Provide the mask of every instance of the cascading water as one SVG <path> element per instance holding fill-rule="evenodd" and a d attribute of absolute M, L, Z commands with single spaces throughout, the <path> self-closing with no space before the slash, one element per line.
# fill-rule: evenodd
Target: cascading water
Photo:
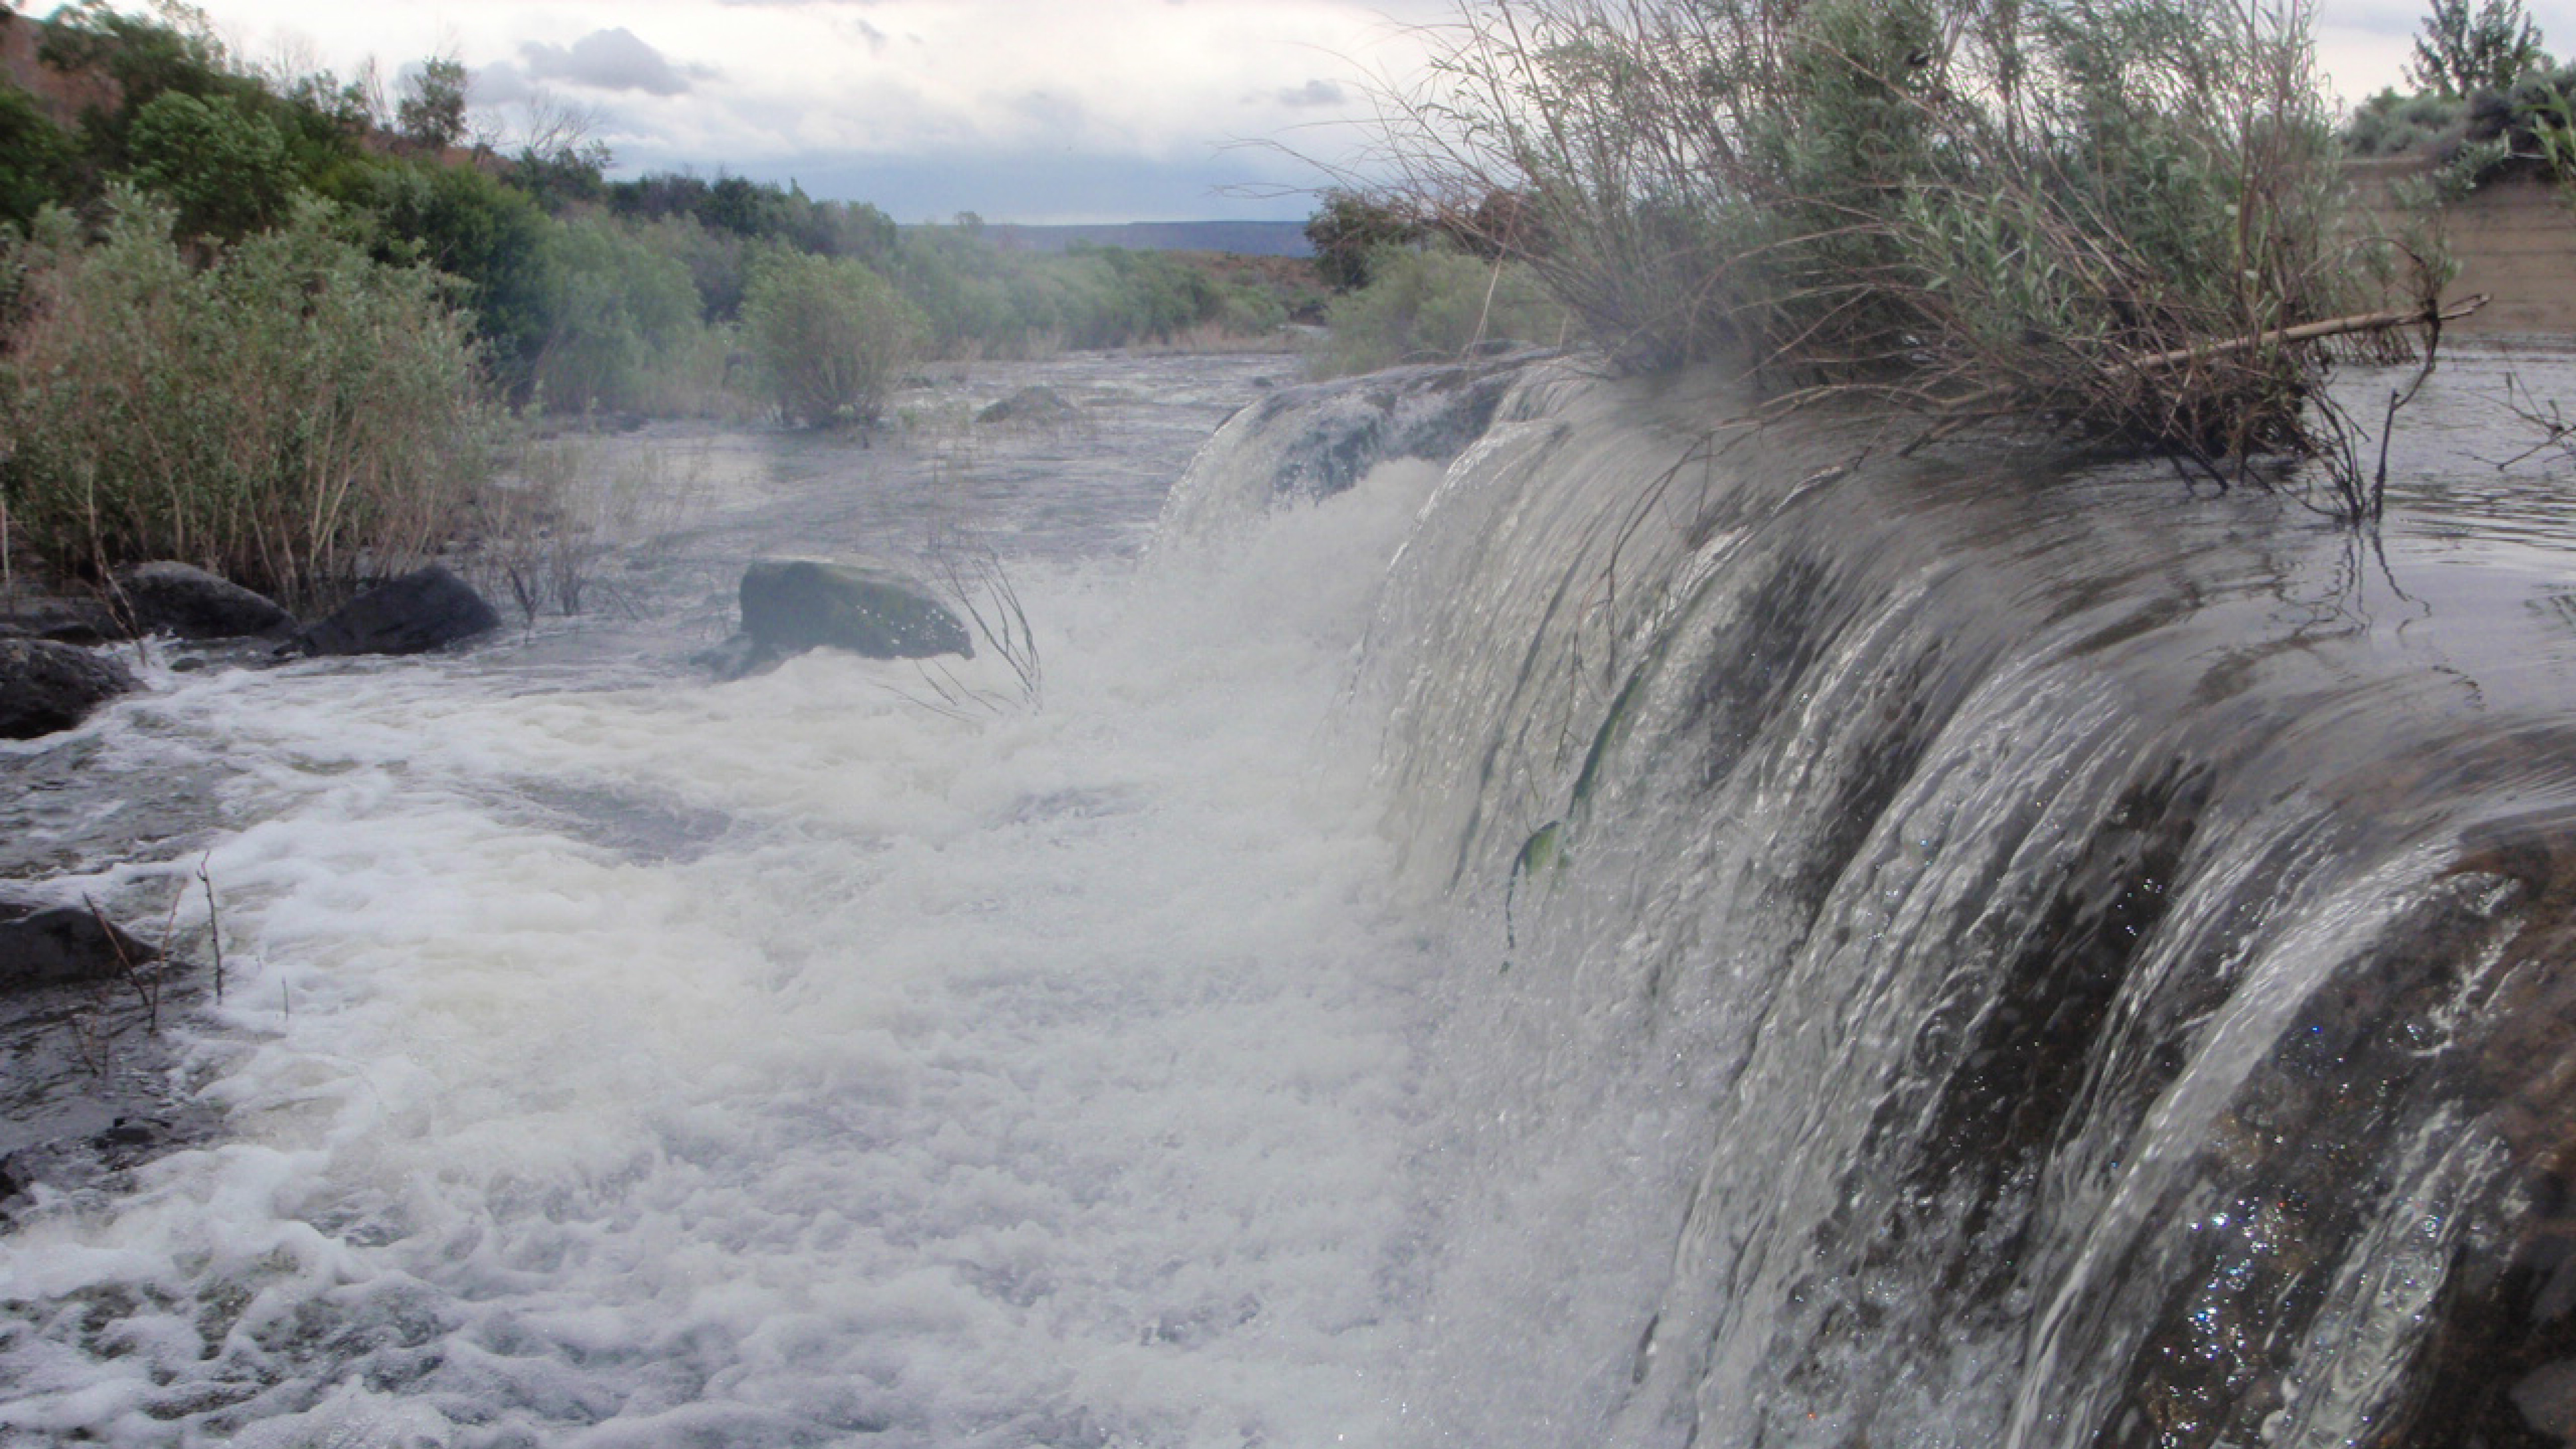
<path fill-rule="evenodd" d="M 2552 1443 L 2576 1431 L 2558 1164 L 2572 1063 L 2560 1018 L 2576 661 L 2561 505 L 2471 486 L 2498 364 L 2470 362 L 2406 435 L 2385 562 L 2273 494 L 2195 497 L 2168 477 L 1994 445 L 1899 461 L 1854 419 L 1740 433 L 1724 390 L 1687 377 L 1614 383 L 1535 365 L 1289 391 L 1235 416 L 1174 491 L 1148 567 L 1111 562 L 1155 490 L 1023 473 L 977 506 L 1021 520 L 1018 570 L 1047 645 L 1046 706 L 953 717 L 896 667 L 821 655 L 721 688 L 546 635 L 431 664 L 175 674 L 83 734 L 80 771 L 203 773 L 238 977 L 189 1060 L 223 1135 L 132 1175 L 39 1201 L 0 1242 L 0 1441 L 156 1444 L 1632 1445 Z M 1010 468 L 1006 447 L 919 490 L 772 483 L 698 542 L 825 541 Z M 1130 398 L 1072 446 L 1165 459 L 1180 413 Z M 1252 393 L 1245 364 L 1208 366 L 1202 396 Z M 94 872 L 139 893 L 151 867 Z"/>
<path fill-rule="evenodd" d="M 1411 874 L 1500 918 L 1489 965 L 1446 984 L 1431 1063 L 1436 1258 L 1412 1349 L 1423 1438 L 1451 1444 L 1815 1445 L 2549 1443 L 2576 1431 L 2560 1176 L 2573 1056 L 2561 1024 L 2576 774 L 2564 505 L 2494 503 L 2501 363 L 2470 361 L 2396 460 L 2419 479 L 2384 556 L 2274 494 L 2197 499 L 2156 470 L 2076 469 L 2003 446 L 1910 463 L 1856 424 L 1730 432 L 1743 406 L 1691 381 L 1538 383 L 1445 481 L 1382 601 L 1358 693 L 1392 724 L 1385 766 Z"/>

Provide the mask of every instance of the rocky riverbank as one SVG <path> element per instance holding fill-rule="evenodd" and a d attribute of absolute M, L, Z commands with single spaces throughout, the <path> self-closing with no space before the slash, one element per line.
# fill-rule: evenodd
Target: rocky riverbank
<path fill-rule="evenodd" d="M 0 1098 L 8 1107 L 0 1132 L 0 1216 L 40 1191 L 74 1191 L 206 1134 L 215 1117 L 185 1089 L 183 1063 L 163 1031 L 201 1000 L 224 989 L 219 967 L 181 959 L 167 925 L 118 924 L 75 879 L 0 880 Z M 436 564 L 386 582 L 309 626 L 272 600 L 191 565 L 163 560 L 128 569 L 85 591 L 58 581 L 0 599 L 0 738 L 31 742 L 51 755 L 47 740 L 75 732 L 99 710 L 139 687 L 135 663 L 148 639 L 188 650 L 181 667 L 223 662 L 237 668 L 317 653 L 414 653 L 461 644 L 497 628 L 500 617 L 472 587 Z M 72 741 L 60 779 L 78 777 L 81 753 Z M 160 840 L 137 833 L 131 853 L 144 855 Z M 148 810 L 133 817 L 137 831 L 152 829 Z"/>

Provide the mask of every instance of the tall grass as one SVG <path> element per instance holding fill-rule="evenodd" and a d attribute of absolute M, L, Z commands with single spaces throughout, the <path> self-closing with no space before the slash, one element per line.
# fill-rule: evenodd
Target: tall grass
<path fill-rule="evenodd" d="M 1387 144 L 1410 202 L 1471 233 L 1480 214 L 1513 217 L 1515 236 L 1491 239 L 1525 254 L 1613 357 L 1634 366 L 1726 359 L 1792 400 L 1860 390 L 1951 417 L 1996 411 L 2047 419 L 2093 439 L 2236 461 L 2263 450 L 2322 451 L 2306 410 L 2325 360 L 2280 331 L 2375 302 L 2386 258 L 2335 224 L 2343 203 L 2333 125 L 2314 81 L 2304 0 L 1476 0 L 1443 30 L 1431 85 L 1390 105 Z"/>
<path fill-rule="evenodd" d="M 0 259 L 7 310 L 0 341 L 0 486 L 16 533 L 56 569 L 93 574 L 128 561 L 170 557 L 197 563 L 300 608 L 328 600 L 370 576 L 406 567 L 455 531 L 481 463 L 487 416 L 467 327 L 429 271 L 380 265 L 337 236 L 325 208 L 306 203 L 279 229 L 251 236 L 197 267 L 172 241 L 172 211 L 129 192 L 116 195 L 103 237 L 87 245 L 66 213 L 50 212 Z"/>

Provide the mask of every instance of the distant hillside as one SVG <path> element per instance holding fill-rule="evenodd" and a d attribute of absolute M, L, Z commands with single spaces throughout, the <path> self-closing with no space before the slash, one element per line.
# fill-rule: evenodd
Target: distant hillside
<path fill-rule="evenodd" d="M 1005 249 L 1057 253 L 1078 244 L 1121 247 L 1134 250 L 1223 252 L 1242 255 L 1305 257 L 1313 252 L 1303 232 L 1304 223 L 1295 221 L 1208 221 L 1078 225 L 1034 225 L 987 223 L 985 238 Z"/>

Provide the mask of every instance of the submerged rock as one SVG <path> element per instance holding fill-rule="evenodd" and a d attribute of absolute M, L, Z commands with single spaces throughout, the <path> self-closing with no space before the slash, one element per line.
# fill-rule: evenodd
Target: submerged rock
<path fill-rule="evenodd" d="M 1273 481 L 1275 499 L 1319 500 L 1350 488 L 1376 464 L 1393 459 L 1413 459 L 1446 464 L 1482 435 L 1535 353 L 1506 351 L 1457 362 L 1399 367 L 1364 376 L 1272 391 L 1254 406 L 1261 410 L 1256 425 L 1292 414 L 1309 411 L 1276 463 Z"/>
<path fill-rule="evenodd" d="M 1025 387 L 986 407 L 975 416 L 979 424 L 1045 425 L 1066 422 L 1078 416 L 1077 409 L 1053 389 L 1042 385 Z"/>
<path fill-rule="evenodd" d="M 0 895 L 0 994 L 43 988 L 117 980 L 130 969 L 159 959 L 161 953 L 84 906 L 47 905 L 27 898 Z"/>
<path fill-rule="evenodd" d="M 175 561 L 145 563 L 125 572 L 118 581 L 135 631 L 140 634 L 171 634 L 190 640 L 234 638 L 275 634 L 293 628 L 295 617 L 272 600 L 203 569 Z"/>
<path fill-rule="evenodd" d="M 27 739 L 74 728 L 103 702 L 134 687 L 134 676 L 119 661 L 80 647 L 36 639 L 0 638 L 0 738 Z"/>
<path fill-rule="evenodd" d="M 689 655 L 689 663 L 714 675 L 719 681 L 730 682 L 767 670 L 780 662 L 781 656 L 768 651 L 749 635 L 738 633 L 718 644 Z"/>
<path fill-rule="evenodd" d="M 767 662 L 817 647 L 835 647 L 873 658 L 904 659 L 949 654 L 972 657 L 972 641 L 963 622 L 925 584 L 889 570 L 804 560 L 764 560 L 749 566 L 739 587 L 745 650 L 732 642 L 718 650 L 737 665 L 733 678 Z"/>
<path fill-rule="evenodd" d="M 314 655 L 407 654 L 424 653 L 479 636 L 501 625 L 499 614 L 477 591 L 442 565 L 433 564 L 366 590 L 327 618 L 303 631 L 286 647 Z"/>

